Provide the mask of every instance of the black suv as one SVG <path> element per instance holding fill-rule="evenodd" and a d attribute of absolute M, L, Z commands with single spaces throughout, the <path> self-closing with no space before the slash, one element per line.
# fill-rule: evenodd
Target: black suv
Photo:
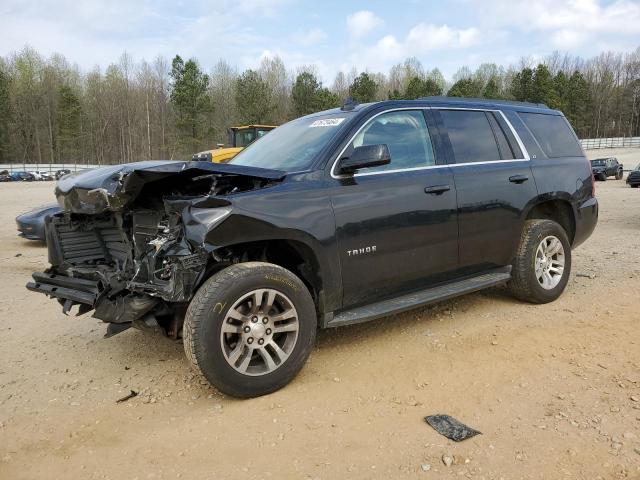
<path fill-rule="evenodd" d="M 76 304 L 81 315 L 95 308 L 93 316 L 108 323 L 107 337 L 133 326 L 183 339 L 188 360 L 216 387 L 229 395 L 248 397 L 269 393 L 287 384 L 303 366 L 313 346 L 317 329 L 364 322 L 506 282 L 516 298 L 535 303 L 553 302 L 563 291 L 570 275 L 572 249 L 584 241 L 596 227 L 598 211 L 590 165 L 564 115 L 539 104 L 428 98 L 415 101 L 392 101 L 344 107 L 299 118 L 280 127 L 247 148 L 226 165 L 201 162 L 146 162 L 108 167 L 61 178 L 55 192 L 64 212 L 47 218 L 46 233 L 51 269 L 34 275 L 27 288 L 57 298 L 66 314 Z"/>
<path fill-rule="evenodd" d="M 617 158 L 613 157 L 609 157 L 607 158 L 603 158 L 591 160 L 592 172 L 595 178 L 602 181 L 606 181 L 608 177 L 614 176 L 617 181 L 623 178 L 623 165 L 618 162 Z"/>

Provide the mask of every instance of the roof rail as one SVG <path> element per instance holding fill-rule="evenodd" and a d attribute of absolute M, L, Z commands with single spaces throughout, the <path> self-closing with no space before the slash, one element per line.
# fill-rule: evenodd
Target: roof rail
<path fill-rule="evenodd" d="M 517 105 L 530 107 L 545 108 L 549 108 L 546 104 L 542 103 L 523 102 L 519 101 L 506 100 L 482 98 L 452 97 L 444 96 L 431 96 L 427 97 L 423 97 L 418 100 L 438 101 L 454 103 L 468 103 L 491 104 Z"/>

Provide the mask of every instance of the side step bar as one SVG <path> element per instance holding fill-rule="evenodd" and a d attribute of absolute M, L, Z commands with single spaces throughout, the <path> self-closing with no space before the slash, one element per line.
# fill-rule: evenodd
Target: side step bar
<path fill-rule="evenodd" d="M 343 311 L 335 315 L 325 326 L 329 327 L 336 327 L 360 323 L 395 314 L 462 295 L 505 283 L 511 279 L 511 266 L 494 270 L 487 273 L 455 282 L 404 295 L 365 306 Z"/>
<path fill-rule="evenodd" d="M 27 283 L 26 288 L 29 290 L 45 294 L 49 296 L 65 300 L 70 300 L 74 302 L 89 305 L 93 307 L 100 292 L 100 288 L 98 282 L 88 280 L 69 277 L 62 275 L 57 275 L 46 273 L 37 272 L 32 275 L 34 282 Z"/>

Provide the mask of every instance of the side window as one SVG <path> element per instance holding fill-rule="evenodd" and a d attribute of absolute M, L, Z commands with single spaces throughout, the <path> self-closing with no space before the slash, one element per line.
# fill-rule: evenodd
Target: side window
<path fill-rule="evenodd" d="M 494 132 L 487 116 L 484 111 L 461 110 L 440 110 L 440 115 L 448 133 L 454 154 L 456 163 L 466 163 L 501 160 L 501 156 Z M 509 153 L 513 159 L 513 152 Z"/>
<path fill-rule="evenodd" d="M 544 114 L 519 112 L 519 115 L 537 140 L 544 153 L 550 158 L 562 157 L 583 156 L 582 150 L 571 128 L 566 120 L 563 116 Z"/>
<path fill-rule="evenodd" d="M 380 171 L 413 168 L 435 165 L 435 157 L 423 112 L 420 110 L 394 111 L 382 114 L 372 119 L 354 138 L 346 152 L 350 153 L 355 147 L 370 145 L 386 144 L 390 152 L 391 162 L 386 165 L 362 170 L 358 173 L 366 173 Z"/>

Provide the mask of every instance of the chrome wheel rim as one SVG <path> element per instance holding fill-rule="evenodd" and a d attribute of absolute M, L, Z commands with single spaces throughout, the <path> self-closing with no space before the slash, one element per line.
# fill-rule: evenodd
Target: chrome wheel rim
<path fill-rule="evenodd" d="M 293 351 L 298 337 L 299 327 L 298 315 L 293 303 L 285 294 L 273 289 L 256 289 L 240 297 L 227 312 L 222 326 L 220 338 L 222 350 L 227 363 L 237 371 L 245 375 L 258 376 L 271 373 L 284 364 Z"/>
<path fill-rule="evenodd" d="M 564 248 L 561 241 L 556 236 L 546 236 L 540 243 L 536 251 L 535 264 L 535 272 L 538 282 L 543 289 L 550 290 L 556 287 L 560 282 L 564 274 L 565 258 Z"/>

